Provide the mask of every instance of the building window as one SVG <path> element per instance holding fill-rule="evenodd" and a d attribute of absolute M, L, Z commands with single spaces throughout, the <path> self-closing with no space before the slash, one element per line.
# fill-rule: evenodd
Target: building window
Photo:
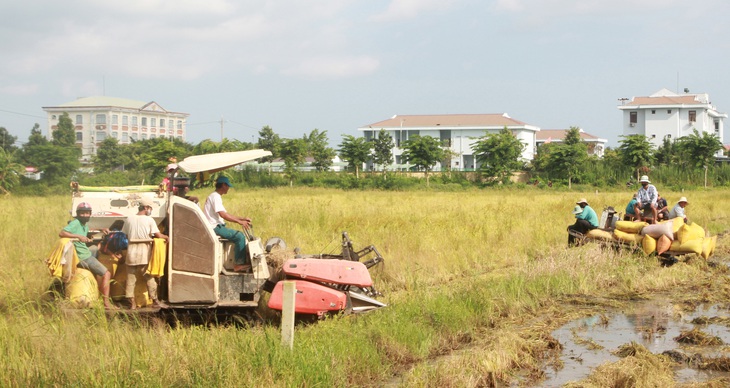
<path fill-rule="evenodd" d="M 146 117 L 142 117 L 141 121 L 141 125 L 142 127 L 146 127 L 147 125 L 147 119 Z"/>
<path fill-rule="evenodd" d="M 689 121 L 692 122 L 696 122 L 696 112 L 695 110 L 691 110 L 688 112 L 689 116 Z"/>
<path fill-rule="evenodd" d="M 142 140 L 146 140 L 147 138 L 147 134 L 142 133 L 144 134 L 141 135 Z"/>
<path fill-rule="evenodd" d="M 719 126 L 720 122 L 719 120 L 715 120 L 714 123 L 714 128 L 715 130 L 719 130 L 720 129 Z"/>
<path fill-rule="evenodd" d="M 160 127 L 165 128 L 166 126 L 165 127 L 166 122 L 165 119 L 160 119 Z"/>
<path fill-rule="evenodd" d="M 636 124 L 638 121 L 638 113 L 635 111 L 631 111 L 630 114 L 630 124 Z"/>
<path fill-rule="evenodd" d="M 156 137 L 156 135 L 155 134 L 151 134 L 150 137 L 150 139 L 155 139 Z"/>
<path fill-rule="evenodd" d="M 128 116 L 124 115 L 123 117 L 122 115 L 122 125 L 127 126 L 128 124 Z"/>
<path fill-rule="evenodd" d="M 156 127 L 156 118 L 151 118 L 150 121 L 150 126 L 152 127 Z"/>
<path fill-rule="evenodd" d="M 104 141 L 106 138 L 107 133 L 104 131 L 96 131 L 96 141 L 99 142 Z"/>
<path fill-rule="evenodd" d="M 97 114 L 96 117 L 96 123 L 99 124 L 106 124 L 106 115 L 104 114 Z"/>
<path fill-rule="evenodd" d="M 113 138 L 118 139 L 118 132 L 114 131 L 116 132 L 112 132 L 112 136 Z"/>
<path fill-rule="evenodd" d="M 77 131 L 76 134 L 76 142 L 82 142 L 83 140 L 83 133 L 81 131 Z"/>
<path fill-rule="evenodd" d="M 656 110 L 651 110 L 651 114 L 655 114 L 656 112 Z"/>
<path fill-rule="evenodd" d="M 53 115 L 51 116 L 52 120 L 56 120 L 57 116 L 55 115 Z"/>
<path fill-rule="evenodd" d="M 134 116 L 132 118 L 132 126 L 136 127 L 138 124 L 138 117 Z"/>
<path fill-rule="evenodd" d="M 122 133 L 122 142 L 126 143 L 127 142 L 129 141 L 129 134 L 127 132 L 123 132 L 125 133 Z"/>
<path fill-rule="evenodd" d="M 112 115 L 112 125 L 117 125 L 118 123 L 118 115 Z"/>
<path fill-rule="evenodd" d="M 76 115 L 75 117 L 76 121 L 75 124 L 79 125 L 83 124 L 83 116 L 81 115 Z"/>
<path fill-rule="evenodd" d="M 177 122 L 177 129 L 182 129 L 182 122 L 183 121 L 179 120 Z"/>
<path fill-rule="evenodd" d="M 670 109 L 668 109 L 667 112 L 667 114 L 672 114 L 672 110 Z"/>
<path fill-rule="evenodd" d="M 132 133 L 131 135 L 131 139 L 134 141 L 136 141 L 138 138 L 138 134 L 136 133 Z"/>

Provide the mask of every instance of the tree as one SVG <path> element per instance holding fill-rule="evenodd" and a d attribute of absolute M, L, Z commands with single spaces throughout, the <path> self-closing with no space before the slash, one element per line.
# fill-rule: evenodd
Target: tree
<path fill-rule="evenodd" d="M 125 149 L 121 146 L 116 138 L 110 137 L 103 141 L 97 150 L 97 154 L 91 159 L 96 172 L 110 172 L 116 169 L 124 169 L 126 165 L 130 164 L 131 158 L 129 154 L 125 153 Z"/>
<path fill-rule="evenodd" d="M 56 129 L 52 131 L 53 144 L 58 146 L 67 147 L 75 147 L 76 138 L 73 123 L 66 111 L 59 117 L 59 121 Z M 80 150 L 79 155 L 80 157 Z"/>
<path fill-rule="evenodd" d="M 678 156 L 679 150 L 676 142 L 671 140 L 672 139 L 666 136 L 663 140 L 662 146 L 659 147 L 654 154 L 657 165 L 669 165 L 674 164 L 682 160 L 678 160 Z"/>
<path fill-rule="evenodd" d="M 373 164 L 380 165 L 384 175 L 388 166 L 393 164 L 393 155 L 392 150 L 394 147 L 394 142 L 391 135 L 383 129 L 381 129 L 378 134 L 377 138 L 373 139 Z"/>
<path fill-rule="evenodd" d="M 18 137 L 10 135 L 6 128 L 0 126 L 0 141 L 1 147 L 6 153 L 10 153 L 14 152 L 17 148 L 14 144 Z"/>
<path fill-rule="evenodd" d="M 312 165 L 318 171 L 327 171 L 333 165 L 333 158 L 337 155 L 334 149 L 328 146 L 328 142 L 327 131 L 319 132 L 319 129 L 315 129 L 310 132 L 309 136 L 304 135 L 304 140 L 307 146 L 307 153 L 314 159 Z"/>
<path fill-rule="evenodd" d="M 258 148 L 270 151 L 273 155 L 261 158 L 261 162 L 270 162 L 279 157 L 279 151 L 282 142 L 278 134 L 274 133 L 273 129 L 268 126 L 264 126 L 259 132 L 259 139 L 257 145 Z"/>
<path fill-rule="evenodd" d="M 12 153 L 6 152 L 4 148 L 0 148 L 0 193 L 9 194 L 11 189 L 20 183 L 20 177 L 24 170 L 23 166 L 15 161 Z"/>
<path fill-rule="evenodd" d="M 548 157 L 547 166 L 548 171 L 558 176 L 567 178 L 569 188 L 572 188 L 572 181 L 580 174 L 581 168 L 588 159 L 587 151 L 587 147 L 580 137 L 580 129 L 577 127 L 571 127 L 567 133 L 562 144 L 555 144 L 550 149 L 550 156 Z"/>
<path fill-rule="evenodd" d="M 355 169 L 356 176 L 359 180 L 359 171 L 361 166 L 370 158 L 372 143 L 362 137 L 356 138 L 351 135 L 343 135 L 343 140 L 338 147 L 340 147 L 339 152 L 341 158 L 348 161 L 348 167 Z"/>
<path fill-rule="evenodd" d="M 487 134 L 479 139 L 473 144 L 472 149 L 477 160 L 480 164 L 479 170 L 486 177 L 495 179 L 499 181 L 506 182 L 513 172 L 523 167 L 524 163 L 520 159 L 525 146 L 510 130 L 505 127 L 498 134 Z"/>
<path fill-rule="evenodd" d="M 654 146 L 644 135 L 629 135 L 627 136 L 620 136 L 625 139 L 620 140 L 619 152 L 620 151 L 623 162 L 634 170 L 637 176 L 636 179 L 639 180 L 640 170 L 643 168 L 648 168 L 651 163 L 653 158 Z"/>
<path fill-rule="evenodd" d="M 694 128 L 693 133 L 687 136 L 678 139 L 678 147 L 681 153 L 686 156 L 691 166 L 695 168 L 702 168 L 713 165 L 716 153 L 723 149 L 723 144 L 716 135 L 705 132 L 701 134 Z"/>
<path fill-rule="evenodd" d="M 64 121 L 64 125 L 61 129 L 61 133 L 55 138 L 53 142 L 49 142 L 41 133 L 37 123 L 31 131 L 28 142 L 24 145 L 22 150 L 20 160 L 27 165 L 33 166 L 44 173 L 44 179 L 56 184 L 64 179 L 71 179 L 76 173 L 80 165 L 79 158 L 81 151 L 75 144 L 68 145 L 68 128 L 69 118 L 68 122 Z"/>
<path fill-rule="evenodd" d="M 285 175 L 289 178 L 290 186 L 293 186 L 293 180 L 296 174 L 297 168 L 300 165 L 305 161 L 306 149 L 306 142 L 302 139 L 284 139 L 281 144 L 280 149 L 280 155 L 285 164 Z"/>
<path fill-rule="evenodd" d="M 402 157 L 409 163 L 415 165 L 417 169 L 425 171 L 427 186 L 429 185 L 429 173 L 437 162 L 443 160 L 445 156 L 445 152 L 439 140 L 430 136 L 422 136 L 416 135 L 403 143 L 403 152 Z"/>

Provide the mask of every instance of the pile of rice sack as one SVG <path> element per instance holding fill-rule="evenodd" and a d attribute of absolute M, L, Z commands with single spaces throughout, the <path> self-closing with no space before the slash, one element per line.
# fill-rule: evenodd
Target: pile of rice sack
<path fill-rule="evenodd" d="M 612 240 L 635 245 L 640 245 L 647 256 L 653 253 L 660 254 L 669 251 L 676 254 L 696 253 L 706 259 L 713 254 L 716 244 L 717 236 L 707 237 L 704 229 L 696 223 L 685 224 L 683 218 L 676 218 L 653 224 L 649 224 L 645 222 L 623 221 L 616 221 L 616 228 L 613 233 L 600 229 L 594 229 L 587 233 L 588 238 L 603 240 Z"/>

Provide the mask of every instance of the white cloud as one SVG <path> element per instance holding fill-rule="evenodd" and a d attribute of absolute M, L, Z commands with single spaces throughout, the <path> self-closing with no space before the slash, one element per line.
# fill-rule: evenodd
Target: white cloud
<path fill-rule="evenodd" d="M 283 70 L 282 73 L 291 76 L 302 76 L 312 78 L 340 78 L 366 75 L 375 71 L 379 68 L 380 62 L 375 58 L 364 56 L 359 57 L 326 57 L 310 58 L 305 60 L 298 65 Z"/>
<path fill-rule="evenodd" d="M 419 16 L 424 13 L 445 10 L 454 5 L 458 1 L 454 0 L 392 0 L 385 11 L 372 17 L 372 20 L 385 22 L 412 19 Z"/>

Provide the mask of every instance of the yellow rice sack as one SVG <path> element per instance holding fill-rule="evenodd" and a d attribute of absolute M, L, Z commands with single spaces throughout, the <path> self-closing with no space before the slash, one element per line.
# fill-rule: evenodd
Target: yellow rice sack
<path fill-rule="evenodd" d="M 703 252 L 703 240 L 705 240 L 701 238 L 687 241 L 682 244 L 679 240 L 675 240 L 671 245 L 670 250 L 675 252 L 684 253 L 695 253 L 699 255 Z"/>
<path fill-rule="evenodd" d="M 586 237 L 594 239 L 603 240 L 613 240 L 613 236 L 610 232 L 600 229 L 596 228 L 589 231 L 586 235 Z"/>
<path fill-rule="evenodd" d="M 715 248 L 717 236 L 711 236 L 713 237 L 704 238 L 703 241 L 703 246 L 701 256 L 706 259 L 707 259 L 712 256 L 713 253 Z"/>
<path fill-rule="evenodd" d="M 688 241 L 697 239 L 701 239 L 705 237 L 705 232 L 703 228 L 698 224 L 694 223 L 683 225 L 677 232 L 677 239 L 681 242 L 679 243 L 684 243 Z"/>
<path fill-rule="evenodd" d="M 616 229 L 623 232 L 628 233 L 636 234 L 640 233 L 642 228 L 649 224 L 645 222 L 623 221 L 616 221 Z"/>
<path fill-rule="evenodd" d="M 658 239 L 657 240 L 657 254 L 660 255 L 669 250 L 672 243 L 672 240 L 665 235 L 663 235 Z"/>
<path fill-rule="evenodd" d="M 99 294 L 96 280 L 93 274 L 89 270 L 77 267 L 73 277 L 66 287 L 66 294 L 72 305 L 78 308 L 86 308 L 90 306 L 99 299 Z"/>
<path fill-rule="evenodd" d="M 657 240 L 650 236 L 647 235 L 646 234 L 642 240 L 642 247 L 645 254 L 649 255 L 657 250 L 656 249 Z"/>
<path fill-rule="evenodd" d="M 614 232 L 614 238 L 620 241 L 636 244 L 641 244 L 642 240 L 644 236 L 643 235 L 624 232 L 620 230 L 616 229 Z"/>

